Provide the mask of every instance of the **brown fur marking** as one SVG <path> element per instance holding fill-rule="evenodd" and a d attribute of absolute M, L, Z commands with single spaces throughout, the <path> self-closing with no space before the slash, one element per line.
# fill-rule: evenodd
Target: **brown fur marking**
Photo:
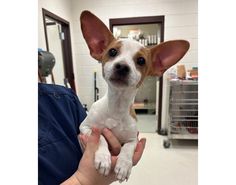
<path fill-rule="evenodd" d="M 134 55 L 133 59 L 135 63 L 135 65 L 137 69 L 138 70 L 139 70 L 141 74 L 141 78 L 138 84 L 137 83 L 137 88 L 140 87 L 140 86 L 145 78 L 148 74 L 150 69 L 151 69 L 152 65 L 150 54 L 150 50 L 147 48 L 144 47 L 142 48 Z M 144 66 L 139 66 L 136 62 L 139 57 L 143 57 L 144 58 L 146 63 L 145 64 Z"/>
<path fill-rule="evenodd" d="M 117 41 L 115 38 L 104 51 L 102 55 L 102 64 L 105 65 L 105 63 L 109 61 L 111 58 L 108 53 L 108 52 L 111 48 L 115 48 L 118 52 L 117 56 L 118 55 L 120 54 L 120 49 L 122 45 L 121 41 Z"/>
<path fill-rule="evenodd" d="M 136 113 L 133 107 L 133 105 L 131 105 L 130 108 L 130 113 L 131 117 L 132 117 L 137 121 L 138 121 L 137 118 Z"/>
<path fill-rule="evenodd" d="M 109 45 L 106 49 L 106 50 L 103 51 L 101 62 L 102 62 L 102 72 L 104 77 L 104 65 L 109 61 L 113 61 L 110 59 L 113 59 L 109 56 L 108 51 L 112 48 L 113 48 L 117 49 L 118 53 L 117 55 L 121 54 L 120 53 L 120 49 L 122 45 L 121 41 L 117 41 L 115 38 Z"/>

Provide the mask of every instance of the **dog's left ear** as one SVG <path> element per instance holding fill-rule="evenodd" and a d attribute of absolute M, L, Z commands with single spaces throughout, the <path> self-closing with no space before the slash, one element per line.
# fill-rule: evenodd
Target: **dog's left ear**
<path fill-rule="evenodd" d="M 185 54 L 188 50 L 190 46 L 189 42 L 184 40 L 174 40 L 170 41 L 164 42 L 150 49 L 151 53 L 152 66 L 150 70 L 149 75 L 154 76 L 160 76 L 169 68 L 178 62 Z"/>
<path fill-rule="evenodd" d="M 91 56 L 96 59 L 99 60 L 101 60 L 102 54 L 103 52 L 114 39 L 113 35 L 112 34 L 106 26 L 100 19 L 90 12 L 88 11 L 83 11 L 81 14 L 80 21 L 81 19 L 81 26 L 82 32 L 90 51 Z"/>

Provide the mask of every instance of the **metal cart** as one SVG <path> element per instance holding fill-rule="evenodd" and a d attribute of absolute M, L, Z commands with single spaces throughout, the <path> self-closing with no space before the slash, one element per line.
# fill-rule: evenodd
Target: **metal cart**
<path fill-rule="evenodd" d="M 168 110 L 169 108 L 168 125 L 167 138 L 168 139 L 164 140 L 163 145 L 165 148 L 169 148 L 171 144 L 171 140 L 174 139 L 198 139 L 198 81 L 190 80 L 175 80 L 177 79 L 168 81 L 169 91 L 169 105 Z"/>

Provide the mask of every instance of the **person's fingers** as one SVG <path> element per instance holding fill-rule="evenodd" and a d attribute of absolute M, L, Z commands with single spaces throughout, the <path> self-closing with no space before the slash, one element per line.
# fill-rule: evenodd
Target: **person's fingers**
<path fill-rule="evenodd" d="M 85 135 L 81 135 L 81 138 L 84 145 L 85 147 L 87 145 L 89 136 L 84 134 Z"/>
<path fill-rule="evenodd" d="M 106 140 L 107 140 L 109 146 L 110 152 L 111 150 L 112 155 L 117 155 L 119 154 L 121 149 L 121 145 L 119 141 L 109 129 L 105 128 L 106 129 L 103 129 L 102 133 Z"/>
<path fill-rule="evenodd" d="M 136 147 L 133 158 L 133 165 L 135 166 L 137 164 L 141 157 L 143 153 L 146 143 L 146 138 L 141 138 L 143 139 L 140 139 Z"/>
<path fill-rule="evenodd" d="M 116 156 L 111 156 L 111 169 L 112 171 L 115 167 L 118 157 Z"/>
<path fill-rule="evenodd" d="M 98 128 L 92 128 L 92 130 L 91 134 L 88 138 L 87 145 L 86 143 L 85 153 L 95 153 L 97 149 L 99 144 L 100 134 L 101 134 Z"/>
<path fill-rule="evenodd" d="M 79 141 L 81 142 L 79 142 L 81 146 L 83 151 L 84 151 L 86 145 L 85 144 L 84 138 L 83 135 L 80 134 L 79 137 Z"/>
<path fill-rule="evenodd" d="M 88 135 L 82 134 L 80 134 L 79 137 L 80 143 L 82 147 L 83 151 L 85 149 L 88 141 Z"/>

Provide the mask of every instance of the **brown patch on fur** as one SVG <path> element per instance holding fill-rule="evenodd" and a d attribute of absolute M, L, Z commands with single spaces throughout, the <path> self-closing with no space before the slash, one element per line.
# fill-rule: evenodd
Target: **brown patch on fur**
<path fill-rule="evenodd" d="M 117 41 L 115 38 L 104 51 L 102 55 L 102 60 L 101 58 L 102 65 L 102 69 L 104 69 L 104 65 L 109 61 L 111 61 L 112 57 L 109 56 L 108 51 L 112 48 L 114 48 L 118 51 L 117 55 L 121 54 L 120 53 L 120 49 L 122 45 L 122 42 L 121 41 Z M 103 73 L 103 77 L 104 75 L 104 71 L 102 71 Z"/>
<path fill-rule="evenodd" d="M 137 83 L 137 88 L 140 87 L 140 86 L 145 78 L 148 74 L 150 69 L 151 69 L 152 65 L 150 54 L 150 50 L 147 48 L 144 47 L 142 48 L 134 55 L 133 59 L 135 63 L 135 65 L 137 69 L 138 70 L 139 70 L 141 74 L 141 78 L 138 84 Z M 143 57 L 145 60 L 145 65 L 141 66 L 136 63 L 138 58 L 140 57 Z"/>
<path fill-rule="evenodd" d="M 116 49 L 118 52 L 117 56 L 118 55 L 120 54 L 120 49 L 122 45 L 121 41 L 117 41 L 115 38 L 104 51 L 102 55 L 102 59 L 101 60 L 103 65 L 111 59 L 112 57 L 109 56 L 108 51 L 112 48 Z"/>
<path fill-rule="evenodd" d="M 131 117 L 132 117 L 137 121 L 138 121 L 137 118 L 136 113 L 133 107 L 133 105 L 131 105 L 130 108 L 130 113 Z"/>

